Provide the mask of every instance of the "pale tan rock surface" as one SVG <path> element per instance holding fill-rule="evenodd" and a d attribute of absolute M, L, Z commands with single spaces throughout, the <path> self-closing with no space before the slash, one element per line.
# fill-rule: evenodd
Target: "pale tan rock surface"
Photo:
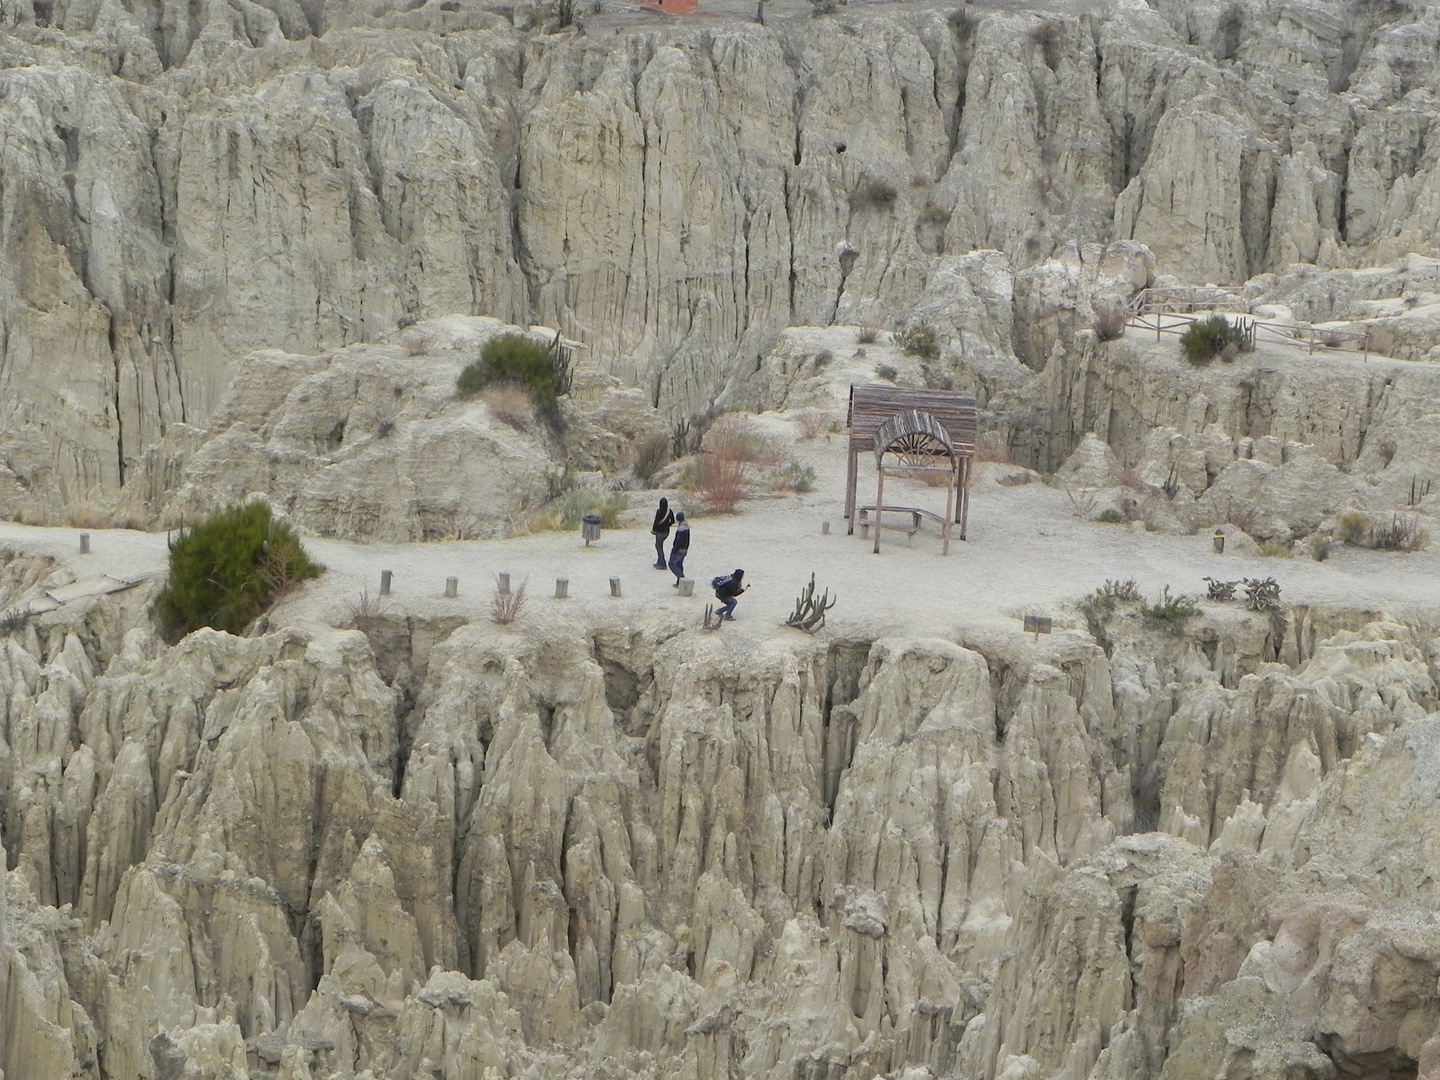
<path fill-rule="evenodd" d="M 167 520 L 193 520 L 259 493 L 296 525 L 322 535 L 364 540 L 409 541 L 506 535 L 523 515 L 546 502 L 546 472 L 628 465 L 635 440 L 667 432 L 658 412 L 636 392 L 597 372 L 579 372 L 574 393 L 561 404 L 562 433 L 532 407 L 526 415 L 510 416 L 491 407 L 485 394 L 465 399 L 457 394 L 456 379 L 491 337 L 527 332 L 489 319 L 456 316 L 420 323 L 384 345 L 357 344 L 329 355 L 300 356 L 272 351 L 253 353 L 243 361 L 206 433 L 187 431 L 148 463 L 147 490 L 171 490 L 164 505 Z"/>
<path fill-rule="evenodd" d="M 793 325 L 935 322 L 952 356 L 941 373 L 990 395 L 1011 379 L 1016 358 L 1039 369 L 1085 324 L 1111 273 L 1086 253 L 1138 240 L 1146 267 L 1184 281 L 1234 283 L 1302 261 L 1333 268 L 1372 266 L 1436 248 L 1435 164 L 1427 153 L 1437 28 L 1425 9 L 1348 2 L 1144 5 L 1129 0 L 1053 12 L 905 6 L 812 19 L 799 0 L 776 0 L 770 27 L 722 15 L 703 24 L 627 11 L 588 13 L 562 34 L 545 13 L 522 4 L 511 20 L 470 0 L 412 5 L 230 0 L 197 6 L 17 0 L 3 8 L 0 269 L 0 499 L 61 509 L 132 487 L 153 509 L 155 468 L 187 428 L 209 429 L 242 359 L 260 348 L 317 356 L 384 337 L 400 318 L 465 314 L 555 326 L 588 346 L 593 368 L 639 390 L 672 422 L 737 389 L 776 334 Z M 1420 352 L 1434 313 L 1394 320 L 1400 356 Z M 1066 269 L 1025 276 L 1053 254 Z M 998 250 L 1011 273 L 982 268 L 989 261 Z M 965 314 L 978 301 L 989 316 L 977 325 Z"/>
<path fill-rule="evenodd" d="M 973 610 L 945 636 L 877 633 L 858 610 L 811 639 L 777 625 L 786 597 L 747 597 L 742 623 L 708 636 L 668 599 L 556 603 L 511 629 L 416 596 L 362 634 L 323 625 L 348 583 L 323 579 L 250 639 L 202 631 L 167 650 L 143 623 L 150 586 L 57 609 L 3 642 L 0 776 L 8 866 L 3 926 L 6 1075 L 227 1076 L 591 1075 L 888 1078 L 1202 1076 L 1219 1060 L 1263 1078 L 1366 1067 L 1403 1070 L 1430 1057 L 1436 1023 L 1427 859 L 1436 694 L 1434 618 L 1410 606 L 1388 618 L 1355 604 L 1296 604 L 1281 618 L 1212 605 L 1175 636 L 1124 604 L 1087 633 L 1065 627 L 1042 646 Z M 5 562 L 0 607 L 7 610 L 75 577 L 68 565 L 19 557 Z M 338 576 L 399 553 L 331 543 L 319 551 Z M 1035 508 L 1040 483 L 984 495 Z M 723 545 L 742 521 L 706 525 L 706 543 Z M 98 551 L 120 559 L 122 536 L 103 532 Z M 895 551 L 877 577 L 910 565 Z M 794 511 L 758 509 L 772 523 Z"/>

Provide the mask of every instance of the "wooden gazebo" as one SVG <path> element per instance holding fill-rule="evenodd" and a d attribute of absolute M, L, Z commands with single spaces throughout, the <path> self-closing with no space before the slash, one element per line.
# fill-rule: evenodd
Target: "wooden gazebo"
<path fill-rule="evenodd" d="M 948 449 L 944 454 L 911 454 L 914 458 L 947 459 L 954 472 L 951 504 L 947 508 L 943 525 L 947 552 L 951 521 L 960 526 L 959 539 L 966 540 L 970 481 L 978 435 L 978 411 L 973 394 L 951 391 L 925 390 L 868 384 L 851 386 L 848 420 L 849 430 L 848 463 L 845 514 L 849 521 L 848 532 L 852 534 L 861 511 L 874 512 L 879 526 L 882 502 L 878 494 L 875 507 L 857 507 L 858 462 L 861 449 L 875 451 L 879 466 L 884 455 L 876 439 L 883 425 L 902 414 L 917 413 L 928 417 L 943 435 Z M 933 514 L 906 507 L 918 526 L 919 515 L 939 519 Z M 919 466 L 933 469 L 939 463 Z"/>

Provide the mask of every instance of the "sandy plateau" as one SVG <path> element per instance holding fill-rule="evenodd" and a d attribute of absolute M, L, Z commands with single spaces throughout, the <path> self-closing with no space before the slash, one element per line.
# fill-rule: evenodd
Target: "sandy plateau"
<path fill-rule="evenodd" d="M 1058 0 L 1054 4 L 707 0 L 684 17 L 616 0 L 0 0 L 0 1080 L 1440 1080 L 1440 6 L 1432 0 Z M 968 536 L 942 556 L 933 526 L 873 550 L 843 519 L 846 396 L 855 382 L 974 394 L 980 427 Z M 167 529 L 262 498 L 327 568 L 237 635 L 205 628 L 167 645 L 151 614 L 168 568 Z M 457 395 L 460 373 L 506 332 L 568 349 L 574 377 L 551 423 L 515 394 Z M 736 515 L 710 513 L 697 481 L 726 427 L 770 456 Z M 693 518 L 689 598 L 654 568 L 647 520 L 662 494 Z M 1190 362 L 1162 326 L 1211 310 L 1255 328 L 1256 346 Z M 561 499 L 627 499 L 597 543 L 541 527 Z M 740 567 L 750 582 L 733 623 L 705 627 L 709 578 Z M 813 636 L 784 625 L 810 575 L 838 601 Z M 1277 606 L 1206 597 L 1207 580 L 1276 579 Z M 489 618 L 499 573 L 528 594 L 509 626 Z M 894 478 L 885 501 L 942 509 L 943 491 Z M 858 495 L 871 502 L 875 465 L 864 453 Z"/>

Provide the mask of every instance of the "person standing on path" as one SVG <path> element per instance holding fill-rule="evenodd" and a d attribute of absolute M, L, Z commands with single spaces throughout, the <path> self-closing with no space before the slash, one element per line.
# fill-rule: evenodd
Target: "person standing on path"
<path fill-rule="evenodd" d="M 683 511 L 675 515 L 676 528 L 668 563 L 669 570 L 677 577 L 673 587 L 678 587 L 681 580 L 684 576 L 684 564 L 690 544 L 690 526 Z"/>
<path fill-rule="evenodd" d="M 669 508 L 667 498 L 661 496 L 652 527 L 652 534 L 655 538 L 656 559 L 654 569 L 666 569 L 666 560 L 664 552 L 664 544 L 669 535 L 671 527 L 675 524 L 676 518 Z"/>
<path fill-rule="evenodd" d="M 738 602 L 738 597 L 746 591 L 748 587 L 743 584 L 744 571 L 736 568 L 731 575 L 715 583 L 715 597 L 723 602 L 719 614 L 720 618 L 733 621 L 733 612 Z"/>

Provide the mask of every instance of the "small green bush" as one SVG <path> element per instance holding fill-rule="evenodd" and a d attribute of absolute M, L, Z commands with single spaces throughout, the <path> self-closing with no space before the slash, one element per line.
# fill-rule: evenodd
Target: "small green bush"
<path fill-rule="evenodd" d="M 1260 555 L 1268 557 L 1293 558 L 1293 550 L 1292 545 L 1269 539 L 1258 540 L 1258 547 Z"/>
<path fill-rule="evenodd" d="M 487 340 L 481 350 L 480 358 L 466 367 L 457 380 L 457 392 L 464 397 L 470 397 L 493 383 L 515 382 L 528 388 L 541 415 L 553 418 L 556 414 L 559 396 L 569 391 L 569 375 L 565 365 L 555 352 L 540 342 L 520 334 L 507 334 Z"/>
<path fill-rule="evenodd" d="M 1100 513 L 1096 519 L 1099 523 L 1114 524 L 1125 524 L 1128 520 L 1125 514 L 1120 511 L 1113 508 L 1107 508 Z"/>
<path fill-rule="evenodd" d="M 881 379 L 887 381 L 894 382 L 898 375 L 898 371 L 894 366 L 882 363 L 877 365 L 875 369 L 876 376 Z"/>
<path fill-rule="evenodd" d="M 1356 545 L 1362 545 L 1370 531 L 1371 523 L 1367 515 L 1359 511 L 1348 511 L 1340 516 L 1337 523 L 1340 540 L 1345 544 Z"/>
<path fill-rule="evenodd" d="M 894 333 L 891 338 L 908 354 L 932 361 L 939 358 L 941 348 L 934 332 L 928 325 L 914 324 Z"/>
<path fill-rule="evenodd" d="M 569 490 L 550 503 L 545 512 L 554 520 L 553 528 L 565 530 L 578 527 L 583 516 L 590 513 L 600 514 L 602 528 L 618 528 L 620 515 L 628 506 L 628 500 L 621 494 L 588 488 Z"/>
<path fill-rule="evenodd" d="M 1143 602 L 1143 597 L 1135 580 L 1116 581 L 1107 579 L 1103 585 L 1082 599 L 1077 605 L 1088 620 L 1095 622 L 1104 617 L 1111 615 L 1120 604 L 1137 603 Z"/>
<path fill-rule="evenodd" d="M 671 442 L 669 435 L 660 433 L 643 437 L 635 443 L 632 461 L 632 470 L 637 480 L 648 486 L 652 481 L 655 474 L 668 462 Z"/>
<path fill-rule="evenodd" d="M 1181 336 L 1180 343 L 1183 354 L 1193 365 L 1206 363 L 1230 347 L 1235 351 L 1243 350 L 1247 342 L 1244 332 L 1221 315 L 1213 315 L 1207 318 L 1197 320 L 1190 325 Z"/>
<path fill-rule="evenodd" d="M 203 626 L 238 635 L 277 600 L 301 582 L 319 576 L 325 568 L 310 559 L 290 526 L 274 523 L 269 506 L 259 502 L 227 508 L 187 530 L 171 543 L 169 579 L 154 603 L 163 638 L 172 644 Z"/>
<path fill-rule="evenodd" d="M 1200 613 L 1200 609 L 1194 598 L 1184 594 L 1172 596 L 1168 585 L 1163 587 L 1160 595 L 1155 604 L 1142 604 L 1141 613 L 1147 620 L 1164 626 L 1172 633 L 1177 635 L 1182 632 L 1185 620 Z"/>
<path fill-rule="evenodd" d="M 773 479 L 773 487 L 777 490 L 788 490 L 800 493 L 807 493 L 814 489 L 817 474 L 814 468 L 793 461 L 777 471 Z"/>

